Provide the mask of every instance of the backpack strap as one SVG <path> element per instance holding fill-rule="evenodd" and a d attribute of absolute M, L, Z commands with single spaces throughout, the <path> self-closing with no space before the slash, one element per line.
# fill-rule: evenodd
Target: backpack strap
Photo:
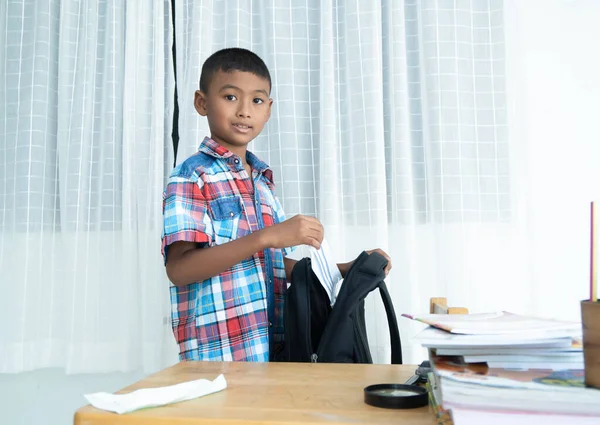
<path fill-rule="evenodd" d="M 391 360 L 391 364 L 402 364 L 402 349 L 397 320 L 390 295 L 387 289 L 385 282 L 381 281 L 379 285 L 380 294 L 386 311 L 390 335 L 391 349 L 392 347 Z"/>
<path fill-rule="evenodd" d="M 386 311 L 390 336 L 390 340 L 392 352 L 391 359 L 391 364 L 402 364 L 402 354 L 401 343 L 397 320 L 392 301 L 385 283 L 382 279 L 378 285 L 380 294 Z M 360 265 L 359 271 L 374 276 L 378 276 L 388 263 L 387 259 L 376 252 L 367 255 Z M 361 261 L 363 259 L 359 257 Z"/>

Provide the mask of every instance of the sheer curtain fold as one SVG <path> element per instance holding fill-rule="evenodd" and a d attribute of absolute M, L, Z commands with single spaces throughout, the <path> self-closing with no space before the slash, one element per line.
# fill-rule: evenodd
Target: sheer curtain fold
<path fill-rule="evenodd" d="M 163 367 L 170 353 L 164 347 L 172 342 L 163 318 L 169 316 L 168 285 L 160 255 L 161 195 L 166 164 L 172 163 L 164 143 L 170 136 L 172 115 L 173 71 L 170 54 L 170 5 L 168 1 L 129 1 L 126 5 L 100 0 L 69 2 L 53 0 L 48 2 L 10 1 L 2 7 L 2 50 L 5 59 L 0 80 L 2 127 L 0 190 L 2 204 L 0 220 L 0 276 L 2 292 L 0 299 L 0 372 L 17 372 L 48 367 L 63 367 L 68 373 L 149 370 Z"/>

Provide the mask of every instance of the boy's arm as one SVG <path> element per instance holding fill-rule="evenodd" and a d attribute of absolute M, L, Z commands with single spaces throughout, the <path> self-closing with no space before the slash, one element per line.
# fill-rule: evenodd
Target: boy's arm
<path fill-rule="evenodd" d="M 286 280 L 287 282 L 291 282 L 291 277 L 292 271 L 294 267 L 297 262 L 297 260 L 289 259 L 291 258 L 284 257 L 284 263 L 286 276 Z"/>
<path fill-rule="evenodd" d="M 185 285 L 195 282 L 200 282 L 217 275 L 245 259 L 266 248 L 282 248 L 304 244 L 319 248 L 323 237 L 323 227 L 317 219 L 310 217 L 298 215 L 279 224 L 268 227 L 236 240 L 220 245 L 203 248 L 198 248 L 196 243 L 179 241 L 168 245 L 166 271 L 170 281 L 177 286 Z M 286 262 L 286 276 L 288 267 Z"/>
<path fill-rule="evenodd" d="M 176 286 L 184 285 L 195 282 L 200 282 L 217 275 L 225 270 L 260 251 L 265 248 L 265 242 L 261 240 L 261 236 L 258 232 L 222 245 L 204 248 L 198 248 L 196 243 L 183 241 L 175 242 L 168 247 L 166 271 L 170 281 Z"/>

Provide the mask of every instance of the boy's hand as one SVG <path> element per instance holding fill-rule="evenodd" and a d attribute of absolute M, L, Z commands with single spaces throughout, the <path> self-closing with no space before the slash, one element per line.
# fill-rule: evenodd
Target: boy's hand
<path fill-rule="evenodd" d="M 392 267 L 392 263 L 391 259 L 388 254 L 384 251 L 378 248 L 373 250 L 365 251 L 369 254 L 376 252 L 382 256 L 387 259 L 388 263 L 385 269 L 384 269 L 386 278 Z M 351 266 L 353 265 L 354 261 L 346 263 L 338 264 L 338 268 L 343 278 L 345 278 Z"/>
<path fill-rule="evenodd" d="M 261 230 L 264 234 L 265 241 L 268 247 L 275 248 L 285 248 L 300 245 L 309 245 L 319 249 L 323 240 L 324 232 L 323 227 L 317 218 L 301 215 L 297 215 L 289 219 L 276 225 L 271 226 Z"/>
<path fill-rule="evenodd" d="M 385 276 L 387 276 L 392 267 L 392 262 L 390 257 L 386 252 L 381 249 L 377 248 L 377 249 L 366 251 L 369 254 L 376 252 L 384 257 L 388 262 L 388 263 L 384 270 L 385 272 Z"/>

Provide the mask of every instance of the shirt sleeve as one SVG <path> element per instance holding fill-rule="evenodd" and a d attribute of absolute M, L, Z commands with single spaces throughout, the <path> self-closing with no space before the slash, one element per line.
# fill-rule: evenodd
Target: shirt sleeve
<path fill-rule="evenodd" d="M 280 223 L 286 220 L 286 217 L 283 209 L 278 198 L 274 195 L 274 213 L 276 217 L 276 223 Z M 291 255 L 292 253 L 295 249 L 295 247 L 290 247 L 282 249 L 284 257 L 287 256 Z"/>
<path fill-rule="evenodd" d="M 212 245 L 213 235 L 213 228 L 207 208 L 207 203 L 202 193 L 201 186 L 198 182 L 187 178 L 175 175 L 170 178 L 164 193 L 163 208 L 163 229 L 161 250 L 166 265 L 168 246 L 177 241 L 183 241 L 199 243 L 205 245 Z"/>

